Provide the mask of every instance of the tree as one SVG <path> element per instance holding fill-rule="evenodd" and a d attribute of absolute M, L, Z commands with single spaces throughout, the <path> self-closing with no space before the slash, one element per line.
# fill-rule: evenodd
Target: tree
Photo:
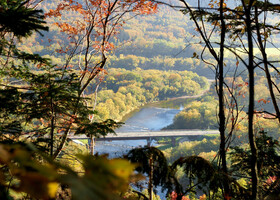
<path fill-rule="evenodd" d="M 161 151 L 154 147 L 146 147 L 142 148 L 137 148 L 133 149 L 127 154 L 126 158 L 132 162 L 133 163 L 141 163 L 141 165 L 137 167 L 136 168 L 136 172 L 137 171 L 144 174 L 148 174 L 149 179 L 148 184 L 148 188 L 149 200 L 152 200 L 153 192 L 153 187 L 155 186 L 164 185 L 169 182 L 168 181 L 169 171 L 167 162 L 165 157 Z"/>
<path fill-rule="evenodd" d="M 80 85 L 78 97 L 79 97 L 78 103 L 84 97 L 86 96 L 86 90 L 93 80 L 97 78 L 98 80 L 96 85 L 95 94 L 106 73 L 104 69 L 109 53 L 114 50 L 114 45 L 111 40 L 118 32 L 125 20 L 124 16 L 127 13 L 133 12 L 137 14 L 149 14 L 156 11 L 157 4 L 149 1 L 139 1 L 135 0 L 131 1 L 109 0 L 104 1 L 102 0 L 92 1 L 86 0 L 82 2 L 70 0 L 65 0 L 59 4 L 55 10 L 51 10 L 45 15 L 48 17 L 60 17 L 61 20 L 64 14 L 69 11 L 74 12 L 76 16 L 76 20 L 71 22 L 67 21 L 56 22 L 55 25 L 59 27 L 61 31 L 65 33 L 70 42 L 64 47 L 57 49 L 57 52 L 65 55 L 66 61 L 64 65 L 65 71 L 69 66 L 74 66 L 74 69 L 79 70 L 79 79 Z M 54 158 L 58 155 L 62 148 L 73 125 L 69 124 L 68 128 L 64 131 L 62 139 L 54 154 Z M 76 55 L 79 57 L 79 61 L 77 65 L 73 64 L 73 59 Z M 88 106 L 96 104 L 87 100 L 83 100 L 83 103 Z M 94 114 L 89 115 L 89 119 L 92 123 L 94 121 Z M 75 111 L 72 115 L 76 115 Z M 97 100 L 93 98 L 95 102 Z"/>
<path fill-rule="evenodd" d="M 134 166 L 124 159 L 108 159 L 105 157 L 96 157 L 89 155 L 80 155 L 79 160 L 81 164 L 81 169 L 83 173 L 60 163 L 55 162 L 52 158 L 37 150 L 32 145 L 24 144 L 14 144 L 10 145 L 4 144 L 0 144 L 0 160 L 1 166 L 0 189 L 0 195 L 1 199 L 11 199 L 15 197 L 10 192 L 17 193 L 19 195 L 15 198 L 36 199 L 90 199 L 103 200 L 116 199 L 120 198 L 120 193 L 126 192 L 129 186 L 130 179 L 133 175 Z M 38 159 L 38 155 L 40 155 L 40 159 Z"/>
<path fill-rule="evenodd" d="M 180 8 L 185 14 L 189 14 L 195 24 L 196 28 L 204 43 L 205 47 L 215 59 L 216 63 L 210 63 L 205 60 L 203 56 L 205 49 L 200 56 L 207 64 L 212 65 L 216 73 L 216 80 L 218 80 L 217 88 L 217 92 L 219 100 L 219 127 L 221 139 L 220 150 L 221 163 L 223 171 L 227 172 L 226 157 L 226 151 L 230 143 L 234 129 L 237 123 L 240 110 L 234 88 L 235 77 L 233 77 L 232 86 L 228 85 L 224 80 L 224 55 L 225 49 L 233 54 L 237 60 L 234 74 L 237 75 L 237 68 L 239 65 L 239 60 L 246 67 L 248 74 L 248 86 L 249 90 L 248 111 L 248 135 L 250 147 L 252 154 L 251 160 L 252 194 L 252 199 L 260 198 L 258 195 L 259 184 L 257 170 L 258 165 L 257 162 L 258 152 L 254 134 L 255 94 L 254 90 L 255 84 L 255 72 L 258 66 L 265 71 L 266 76 L 272 102 L 276 113 L 269 113 L 277 118 L 279 110 L 275 96 L 275 91 L 279 92 L 277 85 L 273 80 L 268 67 L 269 65 L 274 70 L 278 71 L 273 64 L 275 62 L 269 62 L 266 53 L 266 45 L 270 36 L 279 32 L 278 24 L 268 24 L 267 16 L 271 13 L 279 14 L 278 4 L 272 3 L 268 1 L 261 1 L 251 0 L 247 1 L 241 0 L 233 4 L 231 2 L 215 1 L 203 2 L 199 0 L 196 3 L 180 0 L 182 4 L 173 6 L 175 8 Z M 254 51 L 255 46 L 259 48 L 262 57 L 257 57 Z M 226 132 L 226 123 L 231 122 L 231 128 Z M 226 118 L 225 111 L 226 106 L 230 112 Z M 219 53 L 215 50 L 214 45 L 219 45 Z M 225 188 L 225 196 L 228 195 L 229 188 Z M 217 32 L 219 36 L 215 36 Z M 230 95 L 226 96 L 227 92 Z"/>
<path fill-rule="evenodd" d="M 0 5 L 1 39 L 0 98 L 0 162 L 1 166 L 0 173 L 0 199 L 12 199 L 11 191 L 21 193 L 15 198 L 34 199 L 56 199 L 58 188 L 62 189 L 67 186 L 71 192 L 71 198 L 76 199 L 82 198 L 89 199 L 117 199 L 120 192 L 126 191 L 134 166 L 121 159 L 109 160 L 105 157 L 79 156 L 83 171 L 83 175 L 67 166 L 58 163 L 53 160 L 54 138 L 54 133 L 72 124 L 76 133 L 89 133 L 88 129 L 95 131 L 90 135 L 103 134 L 117 123 L 106 120 L 107 123 L 90 123 L 87 115 L 92 114 L 82 102 L 82 98 L 78 95 L 80 84 L 76 74 L 51 65 L 50 61 L 39 56 L 19 51 L 16 45 L 16 39 L 25 38 L 33 32 L 47 30 L 44 24 L 42 11 L 34 8 L 28 8 L 28 1 L 7 1 L 3 0 Z M 29 69 L 34 65 L 39 68 L 35 71 Z M 16 24 L 7 23 L 7 19 Z M 45 154 L 50 151 L 50 155 Z"/>
<path fill-rule="evenodd" d="M 1 97 L 1 125 L 1 139 L 10 142 L 17 140 L 24 133 L 33 131 L 28 126 L 32 120 L 41 118 L 39 109 L 36 115 L 36 109 L 40 108 L 37 100 L 41 98 L 43 94 L 42 87 L 37 87 L 39 82 L 44 79 L 44 83 L 42 82 L 39 84 L 48 84 L 49 80 L 46 75 L 47 81 L 41 75 L 36 75 L 29 71 L 28 64 L 34 63 L 35 64 L 51 67 L 49 61 L 40 57 L 39 55 L 29 54 L 18 50 L 15 45 L 16 39 L 20 39 L 31 35 L 34 31 L 38 32 L 48 30 L 43 19 L 44 17 L 41 10 L 37 10 L 27 7 L 27 2 L 19 0 L 14 2 L 6 1 L 1 1 L 1 43 L 0 49 L 1 57 Z M 29 83 L 33 83 L 35 87 L 30 87 Z M 45 106 L 41 111 L 46 108 Z"/>
<path fill-rule="evenodd" d="M 60 140 L 59 134 L 64 134 L 71 129 L 74 134 L 80 134 L 84 133 L 97 137 L 106 135 L 108 131 L 113 132 L 113 128 L 120 124 L 113 121 L 107 121 L 99 123 L 93 123 L 88 116 L 94 113 L 84 104 L 85 98 L 81 96 L 81 80 L 73 70 L 65 68 L 65 66 L 60 67 L 52 65 L 50 61 L 35 54 L 29 54 L 18 50 L 16 46 L 17 39 L 29 36 L 34 31 L 38 32 L 42 30 L 47 30 L 48 28 L 44 26 L 43 15 L 42 11 L 27 7 L 29 2 L 18 1 L 14 3 L 4 1 L 1 22 L 1 41 L 1 54 L 3 59 L 1 65 L 1 117 L 1 124 L 2 138 L 11 142 L 17 137 L 18 140 L 32 139 L 30 140 L 40 145 L 44 141 L 45 150 L 49 152 L 51 156 L 55 158 L 59 152 L 56 146 L 57 142 L 64 143 L 64 139 Z M 8 16 L 15 24 L 10 25 L 7 21 Z M 91 132 L 93 130 L 100 130 L 102 131 Z M 108 129 L 104 128 L 106 125 Z"/>
<path fill-rule="evenodd" d="M 21 37 L 25 37 L 29 36 L 35 31 L 40 33 L 40 31 L 45 31 L 49 29 L 45 26 L 46 22 L 44 21 L 44 17 L 42 11 L 43 10 L 37 10 L 30 8 L 27 7 L 28 2 L 18 1 L 11 2 L 3 0 L 1 2 L 0 25 L 1 39 L 5 39 L 3 37 L 9 33 L 13 33 L 16 37 L 20 38 Z"/>
<path fill-rule="evenodd" d="M 152 190 L 154 186 L 162 186 L 162 190 L 167 190 L 167 198 L 174 193 L 176 197 L 171 199 L 181 200 L 185 199 L 184 196 L 191 193 L 195 193 L 195 189 L 198 188 L 207 194 L 213 191 L 213 198 L 220 188 L 224 188 L 223 184 L 227 183 L 226 179 L 231 179 L 225 174 L 216 169 L 215 163 L 211 163 L 208 161 L 198 156 L 185 156 L 180 158 L 176 160 L 169 166 L 164 155 L 160 150 L 154 147 L 144 147 L 142 148 L 137 148 L 130 151 L 126 157 L 129 160 L 133 163 L 139 165 L 135 170 L 144 174 L 148 175 L 149 179 L 148 183 L 149 199 L 151 199 L 152 195 Z M 178 171 L 182 170 L 184 172 L 182 173 L 187 179 L 187 183 L 180 180 L 178 176 Z M 237 185 L 235 185 L 236 190 L 243 190 Z"/>
<path fill-rule="evenodd" d="M 193 7 L 195 8 L 190 7 L 187 1 L 182 0 L 181 2 L 183 3 L 185 8 L 184 12 L 189 13 L 192 19 L 195 23 L 197 30 L 205 43 L 206 47 L 213 57 L 217 63 L 209 63 L 214 67 L 216 75 L 216 88 L 218 96 L 219 102 L 219 110 L 218 114 L 219 118 L 220 143 L 219 153 L 221 160 L 222 169 L 225 174 L 227 174 L 227 164 L 226 159 L 227 143 L 228 139 L 226 139 L 226 125 L 225 106 L 224 83 L 225 85 L 224 78 L 224 52 L 225 46 L 224 48 L 226 29 L 224 17 L 224 0 L 219 1 L 219 9 L 217 9 L 218 13 L 214 13 L 219 16 L 216 19 L 215 26 L 219 26 L 220 30 L 220 41 L 218 41 L 219 47 L 220 47 L 218 55 L 213 47 L 211 40 L 211 36 L 214 29 L 208 34 L 205 30 L 205 26 L 203 18 L 205 11 L 200 5 L 200 1 L 198 1 L 198 7 Z M 224 196 L 229 195 L 230 192 L 229 183 L 225 185 L 225 192 Z M 214 2 L 213 4 L 211 0 L 208 4 L 214 6 Z M 232 130 L 228 134 L 229 137 L 232 133 Z M 198 20 L 202 22 L 199 26 Z M 235 125 L 236 121 L 232 124 Z M 231 117 L 234 118 L 234 116 Z"/>
<path fill-rule="evenodd" d="M 254 133 L 254 119 L 255 107 L 254 105 L 255 101 L 254 97 L 255 77 L 254 73 L 256 68 L 261 66 L 257 62 L 254 53 L 254 46 L 258 46 L 262 54 L 262 58 L 256 58 L 264 63 L 264 68 L 268 83 L 270 93 L 273 103 L 275 110 L 277 116 L 279 112 L 279 110 L 272 87 L 273 82 L 272 81 L 268 69 L 268 63 L 266 54 L 265 49 L 265 45 L 263 45 L 263 40 L 266 45 L 266 40 L 269 35 L 273 30 L 277 29 L 277 25 L 274 25 L 272 29 L 269 24 L 266 24 L 266 17 L 262 19 L 260 14 L 263 13 L 265 17 L 268 11 L 277 12 L 278 11 L 274 4 L 267 1 L 251 1 L 241 1 L 241 5 L 233 10 L 228 9 L 233 12 L 231 13 L 237 14 L 239 19 L 234 22 L 232 21 L 237 18 L 233 16 L 229 16 L 229 19 L 234 19 L 228 24 L 240 25 L 241 22 L 246 26 L 238 26 L 232 29 L 234 33 L 238 35 L 237 37 L 242 38 L 243 34 L 246 34 L 248 44 L 246 45 L 242 44 L 244 48 L 247 52 L 248 58 L 247 65 L 245 61 L 246 60 L 242 60 L 246 67 L 248 72 L 249 80 L 249 98 L 248 121 L 248 132 L 250 147 L 252 155 L 251 160 L 252 191 L 252 199 L 262 198 L 259 193 L 259 180 L 258 173 L 259 169 L 258 160 L 258 151 Z"/>
<path fill-rule="evenodd" d="M 275 193 L 275 186 L 277 183 L 277 178 L 279 175 L 279 170 L 278 168 L 280 159 L 276 149 L 279 149 L 279 145 L 278 141 L 267 135 L 267 133 L 262 131 L 259 134 L 256 139 L 256 142 L 258 150 L 258 174 L 260 181 L 263 185 L 260 191 L 260 195 L 262 199 L 264 199 L 271 195 Z M 231 169 L 234 176 L 241 177 L 250 177 L 250 172 L 252 163 L 251 161 L 252 153 L 249 149 L 245 149 L 238 147 L 233 147 L 233 151 L 230 154 L 232 164 Z M 247 184 L 251 180 L 246 180 Z"/>

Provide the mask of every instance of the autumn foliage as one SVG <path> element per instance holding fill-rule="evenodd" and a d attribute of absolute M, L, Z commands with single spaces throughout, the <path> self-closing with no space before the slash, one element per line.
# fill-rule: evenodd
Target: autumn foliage
<path fill-rule="evenodd" d="M 78 76 L 80 87 L 78 97 L 86 97 L 85 92 L 88 86 L 95 87 L 95 91 L 91 92 L 89 95 L 97 92 L 100 83 L 103 81 L 104 77 L 107 73 L 104 69 L 108 56 L 115 50 L 115 46 L 111 39 L 116 37 L 126 20 L 126 13 L 133 13 L 136 15 L 144 15 L 156 12 L 157 8 L 157 4 L 150 1 L 142 0 L 141 1 L 135 0 L 127 0 L 123 1 L 117 0 L 86 0 L 82 1 L 64 0 L 65 1 L 60 1 L 55 9 L 50 9 L 45 15 L 46 18 L 52 18 L 56 19 L 54 23 L 65 35 L 66 43 L 60 45 L 58 49 L 56 49 L 56 53 L 63 54 L 66 58 L 65 63 L 61 68 L 67 69 L 71 68 L 79 71 Z M 56 151 L 55 156 L 60 152 L 67 138 L 67 136 L 72 126 L 71 122 L 68 127 L 64 132 L 64 135 L 60 144 Z M 92 101 L 88 99 L 83 101 L 87 107 L 92 107 L 93 112 L 95 107 L 94 106 L 96 99 Z M 66 15 L 67 13 L 71 13 L 75 16 L 75 20 L 69 20 Z M 94 114 L 89 114 L 88 118 L 92 123 L 94 120 Z M 72 61 L 75 56 L 80 58 L 78 64 Z M 97 79 L 95 86 L 92 86 L 92 80 Z"/>

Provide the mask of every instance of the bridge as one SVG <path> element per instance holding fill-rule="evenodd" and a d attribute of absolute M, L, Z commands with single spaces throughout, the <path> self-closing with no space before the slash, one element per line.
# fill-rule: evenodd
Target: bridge
<path fill-rule="evenodd" d="M 194 129 L 190 130 L 174 130 L 158 131 L 128 132 L 116 132 L 116 136 L 115 134 L 109 134 L 105 137 L 99 138 L 95 138 L 95 141 L 103 141 L 124 140 L 143 140 L 143 139 L 147 140 L 147 144 L 149 147 L 153 139 L 161 137 L 167 137 L 171 138 L 172 142 L 172 145 L 176 146 L 175 142 L 175 138 L 178 137 L 194 137 L 206 135 L 212 135 L 219 134 L 219 130 L 199 130 Z M 69 138 L 73 140 L 86 139 L 88 139 L 90 145 L 90 141 L 89 138 L 85 135 L 70 135 Z"/>

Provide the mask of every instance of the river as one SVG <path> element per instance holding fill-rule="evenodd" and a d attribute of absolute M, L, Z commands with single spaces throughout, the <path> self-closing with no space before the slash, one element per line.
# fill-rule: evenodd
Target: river
<path fill-rule="evenodd" d="M 125 124 L 123 126 L 116 130 L 116 132 L 122 132 L 155 131 L 160 130 L 168 125 L 172 124 L 174 118 L 176 114 L 180 112 L 184 107 L 192 101 L 199 97 L 203 96 L 207 91 L 203 91 L 200 95 L 197 95 L 193 97 L 175 98 L 171 100 L 154 103 L 141 108 L 137 110 L 125 118 L 127 120 L 124 120 Z M 108 154 L 109 158 L 120 157 L 125 154 L 130 150 L 136 147 L 148 145 L 146 140 L 127 140 L 125 141 L 100 141 L 96 142 L 95 147 L 95 152 L 102 154 Z M 161 199 L 165 199 L 166 194 L 163 192 L 161 192 L 161 187 L 157 187 L 157 193 Z M 157 145 L 154 140 L 151 145 Z"/>
<path fill-rule="evenodd" d="M 193 96 L 183 96 L 170 99 L 169 100 L 152 103 L 141 108 L 135 111 L 124 119 L 125 124 L 122 127 L 116 130 L 116 132 L 122 132 L 155 131 L 160 130 L 168 125 L 172 124 L 174 118 L 176 114 L 180 112 L 184 107 L 192 101 L 200 97 L 201 97 L 209 91 L 211 83 L 213 83 L 213 80 L 208 80 L 210 84 L 208 88 L 197 95 Z M 127 140 L 125 141 L 100 141 L 96 142 L 95 148 L 95 152 L 102 154 L 108 154 L 111 158 L 115 157 L 119 157 L 123 155 L 133 148 L 147 145 L 147 140 Z M 157 145 L 153 141 L 151 145 Z"/>
<path fill-rule="evenodd" d="M 155 107 L 144 107 L 139 110 L 126 120 L 123 126 L 116 130 L 116 132 L 120 132 L 143 131 L 143 132 L 148 131 L 153 131 L 160 130 L 166 126 L 172 124 L 174 116 L 182 110 L 182 106 L 178 109 L 165 108 Z M 127 140 L 123 141 L 110 141 L 112 142 L 104 141 L 96 141 L 95 152 L 103 154 L 108 154 L 110 158 L 116 157 L 120 157 L 135 147 L 144 146 L 147 144 L 147 140 Z M 161 192 L 161 187 L 157 187 L 157 193 L 161 199 L 165 199 L 165 193 Z M 156 142 L 153 142 L 152 145 L 156 145 Z M 142 185 L 145 186 L 145 184 Z"/>
<path fill-rule="evenodd" d="M 138 112 L 134 112 L 134 115 L 133 115 L 125 121 L 125 123 L 123 126 L 116 130 L 116 132 L 123 132 L 144 131 L 142 132 L 149 131 L 153 131 L 160 130 L 168 125 L 172 124 L 174 116 L 179 113 L 182 108 L 176 109 L 169 108 L 151 107 L 142 107 Z M 109 157 L 117 157 L 123 155 L 131 149 L 140 146 L 144 146 L 147 144 L 147 140 L 128 140 L 124 141 L 100 141 L 96 142 L 95 152 L 103 154 L 109 154 Z M 157 145 L 154 141 L 151 145 Z"/>

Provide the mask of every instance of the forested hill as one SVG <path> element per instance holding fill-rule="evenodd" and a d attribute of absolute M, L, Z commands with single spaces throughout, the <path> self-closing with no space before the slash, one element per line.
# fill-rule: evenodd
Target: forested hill
<path fill-rule="evenodd" d="M 141 70 L 141 69 L 129 71 L 124 69 L 112 68 L 100 86 L 102 88 L 98 93 L 96 110 L 98 113 L 97 118 L 102 119 L 112 118 L 115 119 L 121 119 L 123 116 L 141 105 L 151 102 L 179 96 L 190 95 L 195 95 L 200 93 L 208 88 L 209 84 L 207 79 L 196 74 L 195 73 L 186 71 L 182 72 L 170 71 L 166 72 L 157 70 Z"/>
<path fill-rule="evenodd" d="M 99 86 L 99 78 L 92 81 L 86 92 L 87 97 L 94 99 L 91 105 L 98 111 L 97 120 L 104 120 L 108 118 L 116 119 L 120 119 L 129 112 L 142 105 L 147 103 L 185 95 L 193 95 L 197 94 L 208 87 L 208 80 L 200 75 L 211 78 L 213 74 L 208 66 L 203 63 L 197 56 L 194 56 L 194 52 L 202 51 L 202 46 L 198 44 L 199 40 L 194 37 L 195 29 L 193 25 L 181 12 L 165 7 L 160 7 L 157 13 L 151 15 L 135 16 L 130 12 L 126 17 L 125 23 L 118 31 L 120 32 L 110 39 L 115 48 L 111 51 L 106 52 L 108 58 L 104 67 L 108 74 L 102 80 Z M 47 23 L 50 28 L 49 32 L 44 32 L 44 36 L 34 34 L 24 42 L 20 47 L 24 52 L 31 53 L 36 53 L 46 58 L 50 58 L 54 65 L 71 67 L 79 75 L 79 63 L 81 63 L 85 52 L 82 46 L 75 54 L 71 55 L 71 51 L 66 51 L 76 45 L 70 43 L 76 40 L 72 40 L 55 25 L 55 23 L 72 22 L 79 18 L 76 13 L 67 10 L 62 17 L 58 16 L 51 18 L 46 18 Z M 56 1 L 49 2 L 45 0 L 40 8 L 47 12 L 50 9 L 55 9 L 57 4 Z M 96 62 L 100 59 L 99 55 L 90 52 L 90 60 Z M 98 84 L 98 96 L 93 95 L 96 90 Z M 95 39 L 93 36 L 92 41 L 93 46 Z M 35 66 L 32 70 L 37 70 Z"/>
<path fill-rule="evenodd" d="M 151 58 L 157 56 L 184 57 L 191 57 L 195 50 L 194 46 L 187 46 L 194 39 L 195 29 L 194 23 L 190 21 L 180 12 L 178 12 L 164 6 L 160 6 L 158 12 L 152 15 L 144 16 L 140 16 L 134 17 L 128 20 L 120 34 L 118 38 L 118 43 L 124 43 L 124 45 L 120 47 L 116 53 L 118 55 L 122 54 L 126 55 L 131 54 L 144 57 Z"/>
<path fill-rule="evenodd" d="M 200 53 L 203 48 L 199 43 L 199 38 L 194 37 L 195 32 L 195 28 L 192 22 L 179 11 L 175 11 L 165 6 L 160 6 L 158 12 L 152 15 L 142 16 L 135 16 L 129 14 L 125 23 L 117 36 L 112 38 L 115 48 L 114 52 L 111 52 L 111 56 L 106 65 L 110 68 L 124 68 L 129 70 L 138 68 L 145 69 L 170 70 L 177 70 L 182 71 L 186 70 L 195 72 L 199 74 L 210 78 L 210 68 L 199 59 L 193 56 L 195 52 Z M 59 32 L 59 29 L 53 24 L 60 21 L 60 17 L 47 19 L 51 31 L 44 33 L 44 37 L 35 34 L 31 37 L 20 48 L 27 52 L 37 53 L 51 59 L 54 63 L 59 65 L 64 64 L 65 55 L 59 53 L 58 49 L 68 41 L 64 33 Z M 43 10 L 54 9 L 56 4 L 52 2 L 45 1 L 41 7 Z M 77 16 L 70 12 L 65 16 L 69 21 L 74 20 Z M 75 57 L 73 61 L 78 63 L 78 56 Z"/>
<path fill-rule="evenodd" d="M 202 43 L 194 24 L 190 19 L 181 12 L 164 6 L 161 6 L 156 14 L 145 16 L 137 16 L 127 21 L 117 40 L 118 48 L 111 60 L 111 66 L 121 67 L 126 63 L 125 69 L 132 69 L 139 67 L 143 69 L 176 70 L 190 70 L 208 78 L 213 78 L 214 75 L 209 64 L 204 63 L 201 58 L 209 63 L 216 65 L 216 63 L 206 48 L 204 52 L 204 44 Z M 273 40 L 267 43 L 267 51 L 268 57 L 272 60 L 278 60 L 280 52 L 274 46 L 280 43 L 280 39 L 276 37 L 272 36 Z M 225 50 L 225 66 L 236 66 L 236 58 L 229 51 Z M 219 42 L 219 34 L 214 33 L 211 35 L 212 45 L 217 47 L 217 52 L 219 51 L 217 43 Z M 206 30 L 211 30 L 210 25 L 205 22 Z M 268 20 L 270 21 L 277 20 L 274 16 L 270 16 Z M 244 71 L 244 66 L 240 63 L 240 71 Z M 227 73 L 233 73 L 232 69 L 227 68 Z M 260 54 L 259 50 L 256 47 L 254 53 Z M 199 56 L 201 52 L 203 52 L 203 57 Z M 277 63 L 276 67 L 280 67 Z"/>
<path fill-rule="evenodd" d="M 114 52 L 111 52 L 110 61 L 106 64 L 108 68 L 124 68 L 130 70 L 138 68 L 145 69 L 170 70 L 177 70 L 182 71 L 186 70 L 195 72 L 199 75 L 211 78 L 214 76 L 209 65 L 203 62 L 198 55 L 203 51 L 204 46 L 200 43 L 200 39 L 197 35 L 194 24 L 185 16 L 180 11 L 176 11 L 165 6 L 160 6 L 156 14 L 144 16 L 138 16 L 128 15 L 125 23 L 117 36 L 112 38 L 115 48 Z M 59 16 L 58 18 L 47 19 L 51 31 L 44 33 L 44 37 L 35 34 L 31 37 L 20 48 L 27 52 L 37 53 L 51 59 L 56 64 L 64 64 L 65 56 L 55 51 L 59 49 L 67 40 L 65 34 L 61 33 L 57 27 L 52 24 L 60 20 Z M 224 63 L 228 66 L 235 66 L 236 59 L 228 54 Z M 42 9 L 47 10 L 56 6 L 55 2 L 51 2 L 45 1 L 42 5 Z M 272 48 L 269 49 L 268 55 L 272 58 L 278 59 L 279 53 Z M 210 63 L 216 63 L 205 50 L 203 57 Z M 77 16 L 70 12 L 66 14 L 69 21 L 74 20 Z M 273 44 L 279 43 L 279 38 L 273 38 Z M 77 55 L 72 60 L 77 63 L 79 59 Z M 272 16 L 269 20 L 273 20 Z"/>

